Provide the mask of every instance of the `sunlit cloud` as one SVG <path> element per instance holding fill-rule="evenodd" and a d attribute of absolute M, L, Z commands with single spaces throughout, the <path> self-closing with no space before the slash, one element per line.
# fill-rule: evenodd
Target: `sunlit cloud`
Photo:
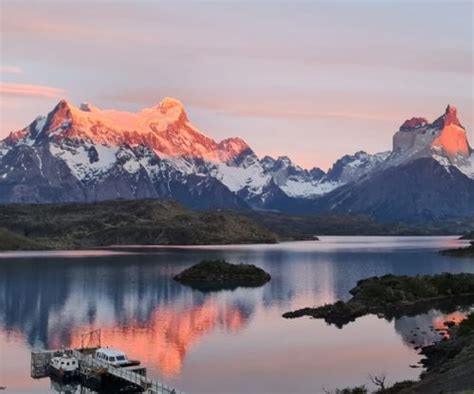
<path fill-rule="evenodd" d="M 23 74 L 23 70 L 20 67 L 16 66 L 10 66 L 6 65 L 4 66 L 0 66 L 0 73 L 7 74 Z"/>
<path fill-rule="evenodd" d="M 6 96 L 19 96 L 24 97 L 47 98 L 58 98 L 65 94 L 65 90 L 49 86 L 42 85 L 26 84 L 0 82 L 0 94 Z"/>

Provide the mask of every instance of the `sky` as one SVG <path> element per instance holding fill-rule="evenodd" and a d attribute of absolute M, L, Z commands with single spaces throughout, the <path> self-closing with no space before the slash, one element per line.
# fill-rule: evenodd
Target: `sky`
<path fill-rule="evenodd" d="M 234 136 L 242 137 L 259 155 L 287 156 L 302 166 L 327 168 L 342 155 L 362 150 L 372 153 L 391 149 L 392 136 L 404 120 L 413 116 L 423 116 L 432 121 L 441 114 L 448 103 L 454 104 L 474 146 L 473 59 L 473 1 L 374 1 L 189 1 L 185 2 L 84 0 L 62 1 L 18 1 L 0 0 L 0 138 L 27 125 L 38 115 L 48 113 L 60 99 L 64 98 L 75 104 L 90 102 L 99 107 L 134 111 L 155 105 L 165 97 L 175 97 L 184 103 L 192 124 L 216 140 Z"/>

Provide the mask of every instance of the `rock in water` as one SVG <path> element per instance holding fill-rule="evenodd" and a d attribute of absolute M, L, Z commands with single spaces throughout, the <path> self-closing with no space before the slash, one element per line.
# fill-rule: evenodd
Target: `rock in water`
<path fill-rule="evenodd" d="M 242 264 L 233 264 L 229 263 L 224 260 L 204 260 L 199 263 L 189 268 L 174 276 L 174 280 L 179 282 L 201 290 L 232 289 L 239 287 L 256 287 L 261 286 L 270 281 L 271 276 L 262 269 L 254 265 Z"/>

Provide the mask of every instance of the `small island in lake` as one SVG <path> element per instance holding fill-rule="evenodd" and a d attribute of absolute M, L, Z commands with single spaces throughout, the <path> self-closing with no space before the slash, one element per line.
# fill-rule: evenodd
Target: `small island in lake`
<path fill-rule="evenodd" d="M 259 287 L 271 280 L 271 275 L 255 265 L 243 264 L 232 264 L 224 260 L 204 260 L 199 263 L 189 268 L 174 276 L 174 280 L 179 282 L 201 290 L 226 289 L 233 289 L 239 287 Z"/>

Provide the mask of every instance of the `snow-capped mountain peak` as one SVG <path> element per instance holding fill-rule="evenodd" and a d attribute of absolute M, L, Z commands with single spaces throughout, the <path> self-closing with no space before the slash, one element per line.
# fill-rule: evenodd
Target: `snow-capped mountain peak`
<path fill-rule="evenodd" d="M 165 97 L 156 107 L 159 111 L 171 121 L 182 121 L 187 122 L 188 120 L 187 115 L 185 111 L 184 106 L 180 101 L 174 98 L 169 97 Z"/>
<path fill-rule="evenodd" d="M 220 160 L 224 162 L 229 163 L 236 159 L 238 157 L 244 154 L 254 155 L 254 154 L 249 145 L 242 139 L 237 137 L 223 139 L 217 146 L 218 154 Z"/>
<path fill-rule="evenodd" d="M 318 169 L 308 171 L 294 165 L 288 157 L 280 157 L 273 162 L 278 164 L 272 168 L 266 168 L 247 143 L 238 137 L 230 138 L 217 142 L 191 124 L 182 103 L 177 99 L 166 97 L 158 105 L 135 112 L 102 109 L 86 101 L 77 107 L 65 100 L 61 100 L 47 116 L 38 118 L 26 128 L 10 134 L 2 144 L 1 155 L 28 145 L 31 149 L 24 152 L 31 156 L 30 163 L 24 168 L 30 168 L 30 172 L 41 162 L 57 167 L 53 172 L 64 171 L 69 173 L 73 180 L 68 181 L 80 188 L 94 186 L 92 190 L 94 198 L 110 198 L 110 191 L 100 192 L 98 186 L 112 179 L 119 179 L 131 186 L 130 190 L 119 190 L 112 196 L 129 198 L 131 197 L 181 193 L 192 184 L 196 187 L 219 184 L 230 193 L 253 199 L 253 203 L 258 204 L 264 201 L 258 197 L 273 188 L 272 193 L 286 193 L 294 197 L 307 197 L 323 193 L 327 188 L 318 186 L 324 173 Z M 10 163 L 0 170 L 0 176 L 11 182 L 13 174 L 10 169 L 14 162 L 11 157 L 4 163 Z M 170 185 L 171 181 L 175 182 L 173 191 Z M 83 195 L 89 195 L 90 191 L 83 191 Z M 140 178 L 141 188 L 136 184 Z M 160 191 L 153 191 L 157 186 Z"/>
<path fill-rule="evenodd" d="M 192 125 L 189 121 L 183 105 L 180 101 L 172 98 L 165 98 L 156 107 L 146 108 L 138 112 L 131 112 L 102 109 L 89 103 L 84 103 L 77 107 L 62 99 L 48 115 L 45 121 L 37 120 L 24 129 L 10 134 L 4 142 L 11 145 L 19 143 L 37 144 L 51 142 L 58 143 L 65 139 L 79 141 L 86 141 L 90 143 L 116 147 L 123 145 L 136 146 L 143 145 L 153 150 L 163 157 L 185 157 L 198 158 L 212 161 L 229 160 L 249 149 L 248 145 L 240 139 L 236 138 L 228 139 L 218 143 Z"/>
<path fill-rule="evenodd" d="M 346 155 L 335 162 L 328 172 L 326 178 L 328 181 L 335 182 L 339 184 L 344 184 L 356 181 L 365 176 L 380 169 L 386 161 L 390 154 L 390 152 L 383 152 L 375 154 L 369 154 L 364 151 L 359 151 L 352 155 Z"/>
<path fill-rule="evenodd" d="M 360 151 L 337 160 L 327 174 L 319 168 L 303 169 L 286 156 L 259 158 L 246 142 L 237 137 L 216 141 L 192 125 L 181 102 L 172 98 L 165 98 L 157 105 L 134 112 L 102 109 L 90 103 L 82 103 L 78 108 L 65 100 L 60 101 L 48 115 L 37 117 L 28 127 L 12 133 L 0 143 L 0 201 L 23 202 L 92 201 L 117 198 L 174 198 L 193 207 L 257 208 L 283 210 L 292 204 L 299 208 L 302 200 L 312 200 L 347 185 L 341 191 L 371 179 L 376 174 L 421 158 L 435 158 L 448 172 L 454 165 L 469 177 L 474 178 L 474 157 L 467 141 L 466 133 L 458 118 L 456 108 L 450 105 L 441 117 L 430 123 L 424 118 L 414 117 L 404 122 L 393 138 L 393 151 L 371 154 Z"/>

